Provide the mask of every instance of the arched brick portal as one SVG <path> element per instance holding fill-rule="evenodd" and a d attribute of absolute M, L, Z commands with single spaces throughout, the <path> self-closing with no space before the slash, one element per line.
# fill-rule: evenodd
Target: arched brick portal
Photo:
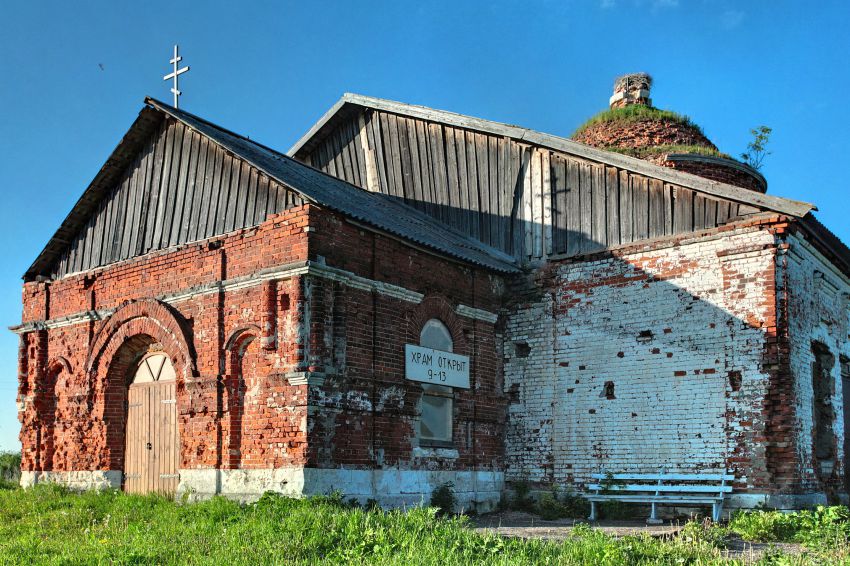
<path fill-rule="evenodd" d="M 100 468 L 106 470 L 124 470 L 125 439 L 127 412 L 127 396 L 130 374 L 139 358 L 152 348 L 165 352 L 172 361 L 177 375 L 177 396 L 178 410 L 185 401 L 185 396 L 181 394 L 187 380 L 197 377 L 195 353 L 190 336 L 182 317 L 167 305 L 152 299 L 129 302 L 120 308 L 100 326 L 95 335 L 86 362 L 87 377 L 92 385 L 90 402 L 93 409 L 94 426 L 102 427 L 101 434 L 93 436 L 100 439 L 92 448 Z"/>
<path fill-rule="evenodd" d="M 101 324 L 94 337 L 86 362 L 87 372 L 91 373 L 104 355 L 108 360 L 126 340 L 136 334 L 145 334 L 156 338 L 170 355 L 179 375 L 185 380 L 197 375 L 195 353 L 190 336 L 180 315 L 165 303 L 152 299 L 144 299 L 126 303 Z"/>

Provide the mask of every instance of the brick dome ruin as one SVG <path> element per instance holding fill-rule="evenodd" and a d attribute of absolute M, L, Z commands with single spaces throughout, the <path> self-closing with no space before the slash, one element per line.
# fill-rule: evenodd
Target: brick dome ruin
<path fill-rule="evenodd" d="M 646 72 L 621 76 L 614 83 L 614 92 L 609 101 L 610 109 L 592 117 L 573 134 L 573 140 L 599 148 L 632 156 L 660 165 L 716 181 L 733 185 L 764 193 L 767 188 L 767 181 L 756 169 L 721 152 L 688 117 L 676 113 L 655 108 L 650 97 L 652 79 Z"/>

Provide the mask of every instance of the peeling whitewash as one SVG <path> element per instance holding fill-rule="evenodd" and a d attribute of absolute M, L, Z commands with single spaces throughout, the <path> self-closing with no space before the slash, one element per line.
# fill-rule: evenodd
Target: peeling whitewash
<path fill-rule="evenodd" d="M 506 446 L 507 480 L 581 485 L 597 472 L 692 472 L 727 469 L 738 445 L 764 426 L 760 408 L 769 378 L 761 366 L 767 325 L 773 312 L 771 293 L 776 240 L 770 233 L 753 228 L 681 245 L 593 261 L 551 264 L 552 277 L 536 302 L 515 304 L 508 318 L 505 345 L 505 391 L 512 395 Z M 749 445 L 749 461 L 734 471 L 740 481 L 752 485 L 754 475 L 764 479 L 764 447 Z"/>
<path fill-rule="evenodd" d="M 803 468 L 799 471 L 804 487 L 817 489 L 819 475 L 822 481 L 840 476 L 844 458 L 844 444 L 843 393 L 840 358 L 850 358 L 850 282 L 800 236 L 792 235 L 788 237 L 789 249 L 782 257 L 780 264 L 788 300 L 791 372 L 794 377 L 794 388 L 798 460 Z M 834 385 L 831 401 L 835 417 L 832 428 L 835 439 L 836 456 L 832 462 L 818 462 L 814 456 L 813 445 L 814 428 L 812 367 L 815 359 L 812 349 L 812 342 L 821 342 L 835 358 L 831 373 Z"/>

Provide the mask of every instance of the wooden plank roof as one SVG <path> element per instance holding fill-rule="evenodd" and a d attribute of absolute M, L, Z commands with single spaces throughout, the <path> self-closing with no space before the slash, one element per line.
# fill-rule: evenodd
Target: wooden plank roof
<path fill-rule="evenodd" d="M 132 161 L 143 146 L 148 137 L 158 128 L 164 118 L 163 114 L 145 106 L 140 112 L 137 118 L 63 221 L 59 227 L 24 275 L 24 280 L 31 280 L 40 275 L 46 274 L 52 264 L 96 210 L 101 200 L 113 187 L 122 174 L 128 163 Z"/>
<path fill-rule="evenodd" d="M 301 159 L 347 116 L 364 108 L 369 108 L 491 134 L 509 137 L 518 141 L 559 151 L 686 187 L 710 196 L 726 199 L 736 202 L 801 218 L 816 208 L 813 204 L 764 194 L 657 165 L 640 159 L 596 148 L 561 137 L 521 127 L 436 109 L 350 93 L 345 93 L 290 149 L 286 154 Z"/>
<path fill-rule="evenodd" d="M 85 223 L 94 208 L 118 177 L 123 169 L 136 155 L 147 136 L 151 134 L 166 116 L 175 119 L 302 196 L 305 200 L 338 212 L 376 231 L 383 232 L 444 256 L 504 273 L 519 271 L 513 258 L 457 231 L 392 197 L 367 191 L 314 169 L 287 156 L 193 115 L 151 98 L 145 98 L 145 106 L 126 135 L 24 276 L 27 281 L 49 272 L 50 267 L 73 236 Z"/>

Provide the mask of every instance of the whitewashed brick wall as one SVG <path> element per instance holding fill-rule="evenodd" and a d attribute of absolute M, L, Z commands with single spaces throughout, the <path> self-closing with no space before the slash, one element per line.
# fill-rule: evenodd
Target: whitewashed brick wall
<path fill-rule="evenodd" d="M 788 300 L 791 372 L 794 378 L 796 444 L 798 460 L 801 466 L 799 473 L 805 488 L 818 488 L 818 482 L 813 455 L 813 392 L 812 367 L 814 360 L 812 342 L 817 341 L 825 344 L 836 358 L 832 373 L 835 386 L 832 402 L 835 416 L 834 429 L 838 451 L 836 477 L 843 477 L 844 440 L 843 397 L 840 362 L 840 356 L 850 357 L 850 282 L 800 236 L 793 235 L 788 237 L 789 251 L 780 258 Z"/>
<path fill-rule="evenodd" d="M 505 390 L 515 398 L 510 407 L 506 447 L 508 480 L 582 484 L 597 471 L 656 473 L 661 470 L 691 472 L 735 467 L 740 480 L 748 483 L 765 478 L 763 447 L 749 446 L 742 456 L 741 444 L 750 444 L 765 428 L 760 406 L 769 379 L 762 366 L 766 327 L 772 324 L 775 239 L 768 231 L 750 228 L 675 246 L 595 261 L 549 265 L 554 279 L 535 302 L 516 305 L 508 319 L 505 344 Z M 729 375 L 740 372 L 741 390 L 732 391 Z M 531 350 L 527 358 L 517 356 L 518 342 L 526 342 Z M 604 383 L 613 380 L 615 399 L 604 397 Z"/>

